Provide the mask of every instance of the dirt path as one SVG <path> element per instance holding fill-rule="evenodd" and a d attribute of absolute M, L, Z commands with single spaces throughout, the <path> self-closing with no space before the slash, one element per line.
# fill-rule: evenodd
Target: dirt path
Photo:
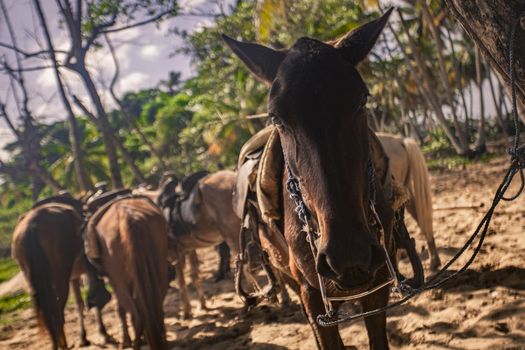
<path fill-rule="evenodd" d="M 494 217 L 492 228 L 482 252 L 472 268 L 457 281 L 441 289 L 417 297 L 414 301 L 391 312 L 388 321 L 388 330 L 391 347 L 395 349 L 525 349 L 525 195 L 515 202 L 502 203 Z M 201 251 L 204 286 L 208 296 L 210 310 L 197 311 L 197 303 L 193 302 L 195 318 L 183 322 L 176 317 L 179 303 L 178 292 L 172 288 L 165 302 L 168 337 L 172 349 L 271 349 L 315 349 L 314 341 L 294 296 L 295 305 L 281 310 L 278 306 L 266 305 L 243 316 L 241 303 L 236 296 L 231 282 L 213 283 L 211 275 L 217 265 L 217 255 L 213 249 Z M 432 174 L 432 179 L 435 207 L 481 203 L 488 207 L 507 164 L 505 158 L 498 158 L 489 163 L 468 166 L 466 170 L 454 170 L 441 174 L 437 172 Z M 434 217 L 435 234 L 441 257 L 444 262 L 461 246 L 483 215 L 483 210 L 436 210 Z M 34 317 L 30 309 L 13 316 L 17 319 L 8 326 L 0 326 L 0 348 L 23 349 L 49 348 L 47 337 L 38 335 Z M 367 338 L 363 322 L 341 327 L 345 343 L 360 349 L 368 349 Z M 71 303 L 66 310 L 66 332 L 70 345 L 78 345 L 77 314 Z M 110 333 L 120 340 L 120 330 L 114 300 L 105 310 L 104 319 Z M 84 349 L 114 349 L 115 345 L 100 346 L 100 339 L 96 333 L 94 313 L 90 311 L 86 318 L 89 338 L 93 345 Z M 418 248 L 422 247 L 423 239 L 411 220 L 408 228 L 418 240 Z M 428 266 L 427 254 L 423 251 L 424 264 Z"/>

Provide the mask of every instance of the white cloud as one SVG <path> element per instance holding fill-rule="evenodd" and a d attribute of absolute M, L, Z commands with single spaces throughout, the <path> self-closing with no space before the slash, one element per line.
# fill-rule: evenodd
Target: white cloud
<path fill-rule="evenodd" d="M 121 31 L 120 31 L 113 34 L 109 37 L 115 41 L 129 41 L 137 39 L 142 33 L 141 32 L 141 28 L 139 27 L 135 27 Z"/>
<path fill-rule="evenodd" d="M 183 13 L 184 12 L 190 12 L 193 10 L 201 8 L 201 6 L 207 3 L 207 0 L 181 0 L 178 4 Z"/>
<path fill-rule="evenodd" d="M 56 81 L 54 75 L 54 73 L 52 69 L 44 69 L 38 76 L 36 80 L 37 84 L 39 88 L 48 88 L 55 87 L 56 85 Z"/>
<path fill-rule="evenodd" d="M 152 44 L 144 46 L 141 50 L 141 56 L 147 59 L 153 59 L 159 56 L 160 55 L 160 51 L 158 46 Z"/>
<path fill-rule="evenodd" d="M 138 89 L 143 88 L 149 83 L 149 76 L 142 72 L 134 72 L 122 77 L 119 82 L 119 87 L 122 92 L 138 90 Z"/>

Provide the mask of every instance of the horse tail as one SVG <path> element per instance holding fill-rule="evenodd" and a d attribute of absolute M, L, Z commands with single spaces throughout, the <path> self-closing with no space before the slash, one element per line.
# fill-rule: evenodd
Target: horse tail
<path fill-rule="evenodd" d="M 429 175 L 424 156 L 415 140 L 408 138 L 404 138 L 403 143 L 408 154 L 409 168 L 409 178 L 411 178 L 412 186 L 410 186 L 413 196 L 413 204 L 415 209 L 416 219 L 423 232 L 427 235 L 432 235 L 433 231 L 432 214 L 432 197 L 429 180 Z"/>
<path fill-rule="evenodd" d="M 151 349 L 156 350 L 166 349 L 167 345 L 164 320 L 163 301 L 167 287 L 167 274 L 168 261 L 165 255 L 163 260 L 158 253 L 158 247 L 155 246 L 154 241 L 155 230 L 144 221 L 147 219 L 141 218 L 137 220 L 126 214 L 126 219 L 121 220 L 121 233 L 126 232 L 129 241 L 128 252 L 128 263 L 130 267 L 132 295 L 134 306 L 140 320 L 143 324 L 145 335 Z M 137 215 L 143 215 L 141 212 Z"/>
<path fill-rule="evenodd" d="M 40 242 L 38 231 L 34 224 L 30 224 L 27 229 L 22 242 L 27 266 L 26 277 L 31 287 L 33 303 L 38 323 L 40 327 L 44 326 L 48 331 L 54 345 L 63 349 L 67 348 L 66 340 L 64 330 L 64 315 L 60 305 L 57 286 L 53 286 L 53 277 L 49 260 Z"/>

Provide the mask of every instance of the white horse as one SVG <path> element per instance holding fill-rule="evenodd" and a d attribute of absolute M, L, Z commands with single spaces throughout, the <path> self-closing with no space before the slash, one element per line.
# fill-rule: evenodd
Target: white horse
<path fill-rule="evenodd" d="M 441 264 L 435 243 L 433 233 L 432 210 L 432 196 L 429 181 L 429 176 L 424 157 L 417 143 L 412 139 L 388 134 L 376 133 L 384 148 L 389 158 L 390 167 L 394 178 L 406 187 L 410 193 L 410 199 L 407 205 L 408 211 L 416 221 L 422 232 L 425 236 L 430 254 L 430 267 L 431 271 L 435 271 L 439 268 Z"/>

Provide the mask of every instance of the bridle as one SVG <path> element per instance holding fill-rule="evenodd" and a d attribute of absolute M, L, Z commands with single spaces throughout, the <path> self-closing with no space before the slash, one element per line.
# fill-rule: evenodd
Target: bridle
<path fill-rule="evenodd" d="M 389 274 L 389 278 L 385 281 L 363 292 L 346 296 L 329 296 L 326 289 L 325 278 L 316 272 L 318 278 L 320 291 L 326 314 L 319 316 L 322 320 L 339 323 L 340 318 L 332 303 L 342 301 L 353 301 L 370 295 L 390 285 L 393 293 L 404 295 L 410 293 L 412 290 L 411 286 L 404 280 L 400 280 L 399 275 L 396 270 L 389 253 L 386 241 L 385 232 L 382 224 L 376 209 L 376 190 L 375 183 L 376 179 L 375 168 L 372 161 L 370 149 L 367 173 L 370 191 L 369 200 L 370 215 L 369 220 L 369 228 L 373 228 L 372 232 L 376 232 L 378 235 L 385 254 L 385 263 L 388 269 Z M 309 244 L 314 261 L 317 261 L 317 257 L 319 233 L 314 228 L 315 222 L 303 199 L 299 182 L 292 172 L 283 149 L 283 154 L 287 176 L 286 187 L 290 197 L 294 201 L 296 214 L 303 225 L 302 231 L 306 233 L 306 240 Z M 318 317 L 318 323 L 322 324 Z"/>
<path fill-rule="evenodd" d="M 509 63 L 508 67 L 511 87 L 512 113 L 515 129 L 514 141 L 508 151 L 510 158 L 510 165 L 495 193 L 490 207 L 473 233 L 459 250 L 442 268 L 421 286 L 414 289 L 400 281 L 388 266 L 392 280 L 386 284 L 394 283 L 394 288 L 401 292 L 402 297 L 388 305 L 356 314 L 344 314 L 336 313 L 331 306 L 331 301 L 339 301 L 342 299 L 326 297 L 321 275 L 319 277 L 321 291 L 325 305 L 326 314 L 317 316 L 316 322 L 323 327 L 336 326 L 343 322 L 349 322 L 379 314 L 400 306 L 422 293 L 439 287 L 455 278 L 460 274 L 466 271 L 480 252 L 485 239 L 494 213 L 500 201 L 512 201 L 519 197 L 525 189 L 525 144 L 519 145 L 520 135 L 516 97 L 516 88 L 514 68 L 514 43 L 517 29 L 521 20 L 525 17 L 525 10 L 518 17 L 514 18 L 509 35 Z M 305 226 L 303 230 L 307 235 L 315 259 L 315 246 L 314 242 L 316 234 L 309 223 L 310 215 L 302 197 L 298 181 L 293 177 L 285 156 L 285 164 L 288 174 L 287 189 L 295 203 L 298 216 Z M 448 275 L 444 274 L 474 243 L 479 234 L 479 239 L 466 263 L 458 270 Z M 504 196 L 510 186 L 516 173 L 520 175 L 520 186 L 517 192 L 509 197 Z M 375 207 L 375 203 L 371 202 L 371 211 L 382 234 L 384 235 Z M 356 300 L 357 296 L 351 296 L 343 300 Z M 391 261 L 388 254 L 386 254 L 387 266 Z M 365 295 L 373 293 L 370 289 Z M 369 169 L 369 174 L 374 172 Z"/>

